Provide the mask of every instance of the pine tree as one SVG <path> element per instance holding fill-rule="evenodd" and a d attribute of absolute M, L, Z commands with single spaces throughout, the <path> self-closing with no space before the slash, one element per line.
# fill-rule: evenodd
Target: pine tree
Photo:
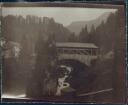
<path fill-rule="evenodd" d="M 77 37 L 76 37 L 74 32 L 69 36 L 68 41 L 69 42 L 77 42 Z"/>
<path fill-rule="evenodd" d="M 89 43 L 94 43 L 95 41 L 95 34 L 96 34 L 94 25 L 92 25 L 91 30 L 88 36 L 87 41 Z"/>
<path fill-rule="evenodd" d="M 83 28 L 82 29 L 79 35 L 79 41 L 82 42 L 88 42 L 88 36 L 89 34 L 87 29 L 87 25 Z"/>
<path fill-rule="evenodd" d="M 57 52 L 55 44 L 54 34 L 48 35 L 47 34 L 48 38 L 47 40 L 44 40 L 44 37 L 47 37 L 43 35 L 39 32 L 39 36 L 37 41 L 35 51 L 37 56 L 36 59 L 35 69 L 32 74 L 33 74 L 32 80 L 33 80 L 31 84 L 32 84 L 32 86 L 31 90 L 28 90 L 28 95 L 35 97 L 41 97 L 47 95 L 54 95 L 55 93 L 57 82 L 57 79 L 56 81 L 54 74 L 55 76 L 54 72 L 56 68 L 55 65 L 56 67 L 57 59 Z M 34 91 L 35 90 L 37 91 Z"/>

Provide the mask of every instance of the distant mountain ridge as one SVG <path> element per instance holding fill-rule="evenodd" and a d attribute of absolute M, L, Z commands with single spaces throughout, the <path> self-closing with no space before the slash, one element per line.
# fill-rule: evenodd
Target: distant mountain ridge
<path fill-rule="evenodd" d="M 87 25 L 88 30 L 89 32 L 93 24 L 95 28 L 100 25 L 102 21 L 106 22 L 108 17 L 111 13 L 109 12 L 107 12 L 105 13 L 97 18 L 97 19 L 92 20 L 88 21 L 79 21 L 73 22 L 69 25 L 67 27 L 70 31 L 75 33 L 77 35 L 80 33 L 81 29 Z"/>

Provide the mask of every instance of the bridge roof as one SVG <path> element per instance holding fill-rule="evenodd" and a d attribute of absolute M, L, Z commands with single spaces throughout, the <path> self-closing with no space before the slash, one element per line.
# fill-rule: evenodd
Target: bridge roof
<path fill-rule="evenodd" d="M 56 45 L 58 47 L 63 47 L 76 48 L 98 48 L 95 44 L 91 43 L 83 43 L 69 42 L 57 42 Z"/>

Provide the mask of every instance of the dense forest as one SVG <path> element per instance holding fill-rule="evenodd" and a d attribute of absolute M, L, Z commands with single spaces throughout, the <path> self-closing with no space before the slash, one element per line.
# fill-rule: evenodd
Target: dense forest
<path fill-rule="evenodd" d="M 43 37 L 53 35 L 54 33 L 56 41 L 67 41 L 68 36 L 70 36 L 71 32 L 69 32 L 69 30 L 64 27 L 62 26 L 64 25 L 55 22 L 53 18 L 49 18 L 45 17 L 41 18 L 34 16 L 26 16 L 26 18 L 25 18 L 21 16 L 15 16 L 9 15 L 5 17 L 3 17 L 2 22 L 2 30 L 4 37 L 6 40 L 7 41 L 11 41 L 15 42 L 20 43 L 20 44 L 23 48 L 27 48 L 23 50 L 29 51 L 28 52 L 29 54 L 33 53 L 35 49 L 35 43 L 36 43 L 39 36 L 42 35 Z"/>
<path fill-rule="evenodd" d="M 87 26 L 84 27 L 81 31 L 79 35 L 79 41 L 81 42 L 90 43 L 94 43 L 101 48 L 101 51 L 106 52 L 111 51 L 113 49 L 115 41 L 115 35 L 117 35 L 120 28 L 119 25 L 119 21 L 117 20 L 118 18 L 118 12 L 114 13 L 116 14 L 112 13 L 111 13 L 106 22 L 105 24 L 102 20 L 102 22 L 99 26 L 95 28 L 93 24 L 90 32 L 87 31 Z"/>
<path fill-rule="evenodd" d="M 65 27 L 61 24 L 55 22 L 53 18 L 43 17 L 43 18 L 35 16 L 29 16 L 31 15 L 26 16 L 26 18 L 21 16 L 17 16 L 9 15 L 2 18 L 2 31 L 4 36 L 6 40 L 11 41 L 17 42 L 24 46 L 24 44 L 23 44 L 24 42 L 26 47 L 28 44 L 28 46 L 30 53 L 33 51 L 34 51 L 36 41 L 37 41 L 39 35 L 41 35 L 45 37 L 47 35 L 49 36 L 54 34 L 55 36 L 55 40 L 61 42 L 76 42 L 89 43 L 93 43 L 100 47 L 102 52 L 106 52 L 111 51 L 113 46 L 114 46 L 115 40 L 115 35 L 119 34 L 119 32 L 118 32 L 120 28 L 119 23 L 121 21 L 118 21 L 120 17 L 119 12 L 115 12 L 117 13 L 111 13 L 108 18 L 106 22 L 102 21 L 102 22 L 100 25 L 95 28 L 93 24 L 89 33 L 86 24 L 85 27 L 82 28 L 81 31 L 77 37 L 75 34 L 76 33 L 71 32 Z M 25 41 L 27 42 L 26 44 Z"/>
<path fill-rule="evenodd" d="M 85 43 L 93 43 L 99 47 L 101 51 L 101 53 L 106 53 L 110 51 L 112 51 L 112 50 L 114 47 L 114 45 L 116 41 L 115 39 L 116 35 L 120 34 L 120 20 L 119 22 L 120 14 L 118 10 L 116 13 L 111 13 L 107 19 L 107 21 L 106 22 L 102 21 L 100 25 L 96 27 L 95 28 L 93 24 L 90 31 L 88 31 L 87 26 L 86 24 L 85 27 L 82 28 L 81 31 L 78 36 L 76 36 L 72 34 L 72 36 L 70 36 L 69 41 L 75 41 Z"/>

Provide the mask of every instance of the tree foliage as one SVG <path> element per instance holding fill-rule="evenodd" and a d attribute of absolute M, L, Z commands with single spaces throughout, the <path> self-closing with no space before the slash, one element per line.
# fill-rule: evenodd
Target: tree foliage
<path fill-rule="evenodd" d="M 120 30 L 119 23 L 119 19 L 116 18 L 120 16 L 119 15 L 118 11 L 115 13 L 111 13 L 107 19 L 107 21 L 106 22 L 102 21 L 102 23 L 98 26 L 95 28 L 94 25 L 92 25 L 91 30 L 89 33 L 87 30 L 87 26 L 86 26 L 83 28 L 82 29 L 79 35 L 79 42 L 92 43 L 93 43 L 100 47 L 100 48 L 103 52 L 107 52 L 112 50 L 115 42 L 115 38 L 118 33 L 119 35 L 118 31 Z"/>

